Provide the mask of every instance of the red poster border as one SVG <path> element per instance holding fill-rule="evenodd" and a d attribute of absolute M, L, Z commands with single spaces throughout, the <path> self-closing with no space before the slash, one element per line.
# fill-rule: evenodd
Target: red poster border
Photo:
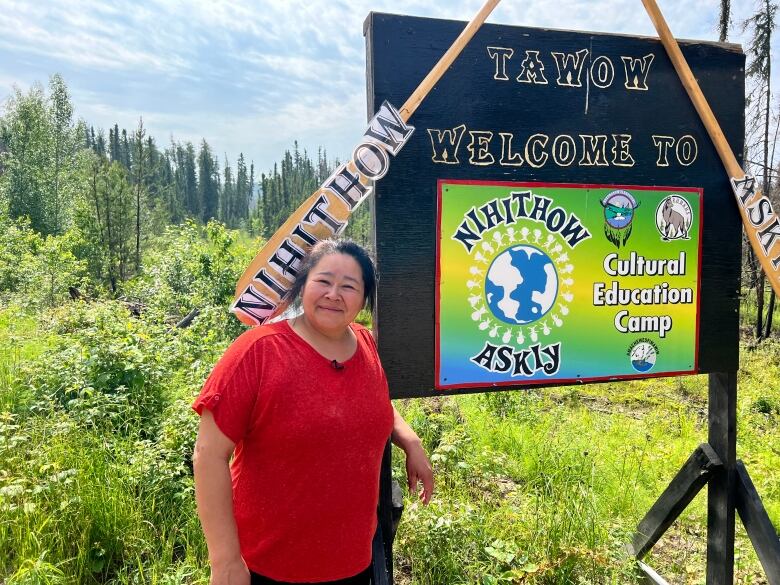
<path fill-rule="evenodd" d="M 583 183 L 520 182 L 458 179 L 446 179 L 440 178 L 437 182 L 436 266 L 435 301 L 435 370 L 434 389 L 440 391 L 475 388 L 500 388 L 514 386 L 555 386 L 576 383 L 604 382 L 690 375 L 699 373 L 699 346 L 701 295 L 701 267 L 703 239 L 703 188 L 689 187 Z M 660 190 L 690 193 L 697 193 L 699 198 L 698 254 L 696 320 L 694 366 L 692 370 L 686 370 L 648 374 L 591 377 L 585 378 L 557 378 L 546 380 L 507 381 L 498 383 L 474 383 L 440 384 L 440 299 L 441 261 L 441 238 L 442 188 L 443 184 L 452 184 L 486 186 L 562 188 L 597 189 L 616 189 L 654 191 Z"/>

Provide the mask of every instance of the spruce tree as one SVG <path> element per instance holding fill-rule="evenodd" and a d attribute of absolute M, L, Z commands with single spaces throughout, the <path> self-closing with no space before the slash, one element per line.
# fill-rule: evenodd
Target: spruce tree
<path fill-rule="evenodd" d="M 113 162 L 121 162 L 119 134 L 118 124 L 115 124 L 112 132 L 111 129 L 109 135 L 110 149 L 110 160 Z"/>
<path fill-rule="evenodd" d="M 235 227 L 234 215 L 235 201 L 235 187 L 232 175 L 232 170 L 228 161 L 227 155 L 225 155 L 225 162 L 222 188 L 220 194 L 220 202 L 219 219 L 229 227 Z"/>
<path fill-rule="evenodd" d="M 218 176 L 217 166 L 211 153 L 211 149 L 205 139 L 203 139 L 198 157 L 198 185 L 197 189 L 199 205 L 201 210 L 200 219 L 205 223 L 212 218 L 216 218 L 218 213 L 218 184 L 217 180 Z"/>
<path fill-rule="evenodd" d="M 141 207 L 142 195 L 146 178 L 146 174 L 147 170 L 146 166 L 147 152 L 144 146 L 145 131 L 142 118 L 140 118 L 138 126 L 134 133 L 133 147 L 133 167 L 132 171 L 135 193 L 135 274 L 140 273 L 141 267 Z"/>

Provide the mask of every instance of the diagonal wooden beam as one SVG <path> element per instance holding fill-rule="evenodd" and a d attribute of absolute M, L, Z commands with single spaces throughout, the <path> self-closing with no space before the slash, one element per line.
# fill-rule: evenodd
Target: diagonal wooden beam
<path fill-rule="evenodd" d="M 775 293 L 780 297 L 780 234 L 780 217 L 768 197 L 757 191 L 755 178 L 746 174 L 740 166 L 724 135 L 722 130 L 667 24 L 655 0 L 641 0 L 678 75 L 713 143 L 729 176 L 747 237 Z M 757 210 L 768 212 L 755 216 Z"/>
<path fill-rule="evenodd" d="M 353 152 L 353 159 L 343 164 L 307 199 L 296 209 L 271 237 L 250 263 L 238 281 L 230 310 L 246 325 L 257 326 L 280 314 L 287 306 L 291 289 L 302 259 L 317 241 L 340 235 L 346 226 L 352 213 L 373 190 L 373 183 L 382 177 L 388 168 L 390 154 L 395 157 L 414 131 L 406 122 L 476 33 L 500 0 L 486 0 L 483 6 L 406 101 L 399 113 L 390 103 L 384 103 L 371 121 L 361 143 Z M 378 167 L 368 168 L 357 153 L 362 150 L 373 153 L 381 163 Z"/>
<path fill-rule="evenodd" d="M 714 471 L 722 468 L 722 462 L 709 444 L 703 443 L 696 449 L 639 524 L 631 544 L 631 551 L 636 558 L 641 559 L 655 544 L 706 483 Z"/>
<path fill-rule="evenodd" d="M 640 561 L 637 561 L 639 568 L 644 574 L 645 582 L 649 585 L 671 585 L 653 569 L 651 567 Z"/>
<path fill-rule="evenodd" d="M 736 507 L 743 524 L 755 549 L 770 585 L 780 585 L 780 539 L 767 513 L 751 479 L 742 461 L 738 460 L 736 464 L 737 488 Z"/>

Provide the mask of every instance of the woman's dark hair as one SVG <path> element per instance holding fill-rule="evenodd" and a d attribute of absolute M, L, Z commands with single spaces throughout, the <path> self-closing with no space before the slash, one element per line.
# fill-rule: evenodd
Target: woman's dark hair
<path fill-rule="evenodd" d="M 287 297 L 292 304 L 298 302 L 302 290 L 312 268 L 317 265 L 322 258 L 329 255 L 339 253 L 348 255 L 355 259 L 361 269 L 364 288 L 364 306 L 368 311 L 373 312 L 375 301 L 375 296 L 377 277 L 375 266 L 373 261 L 367 250 L 352 240 L 343 240 L 327 239 L 317 243 L 303 259 L 297 275 Z"/>

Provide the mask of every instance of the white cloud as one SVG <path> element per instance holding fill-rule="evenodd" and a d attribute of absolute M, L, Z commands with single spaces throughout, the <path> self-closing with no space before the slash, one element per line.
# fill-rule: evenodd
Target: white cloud
<path fill-rule="evenodd" d="M 36 77 L 45 84 L 50 73 L 62 72 L 72 91 L 78 113 L 97 126 L 119 124 L 131 129 L 142 114 L 151 135 L 164 142 L 170 134 L 196 142 L 202 135 L 219 151 L 235 157 L 240 149 L 266 167 L 297 139 L 314 147 L 320 143 L 344 156 L 362 131 L 365 118 L 365 53 L 362 25 L 370 10 L 467 21 L 479 8 L 483 0 L 458 0 L 435 2 L 425 0 L 207 0 L 0 0 L 0 47 L 5 57 L 0 63 L 0 99 L 10 93 L 13 82 L 26 89 Z M 506 0 L 498 5 L 488 22 L 515 25 L 656 36 L 640 0 Z M 661 0 L 661 7 L 676 37 L 716 40 L 719 0 Z M 736 25 L 754 10 L 752 0 L 733 0 L 734 39 L 743 39 Z"/>

